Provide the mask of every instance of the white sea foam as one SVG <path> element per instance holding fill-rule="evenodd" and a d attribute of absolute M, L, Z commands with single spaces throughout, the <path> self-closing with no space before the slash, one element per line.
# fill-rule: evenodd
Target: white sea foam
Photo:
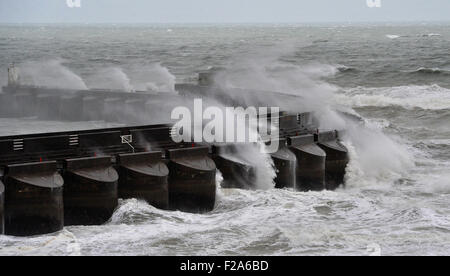
<path fill-rule="evenodd" d="M 385 36 L 390 39 L 396 39 L 401 37 L 398 35 L 393 35 L 389 34 Z"/>
<path fill-rule="evenodd" d="M 423 86 L 413 86 L 384 87 L 376 88 L 360 87 L 345 89 L 343 94 L 335 94 L 335 98 L 338 103 L 354 107 L 375 106 L 383 107 L 390 106 L 399 106 L 410 109 L 416 108 L 429 109 L 431 110 L 450 109 L 450 90 L 437 85 Z"/>
<path fill-rule="evenodd" d="M 428 34 L 423 34 L 422 37 L 438 37 L 443 36 L 441 34 L 437 33 L 430 33 Z"/>

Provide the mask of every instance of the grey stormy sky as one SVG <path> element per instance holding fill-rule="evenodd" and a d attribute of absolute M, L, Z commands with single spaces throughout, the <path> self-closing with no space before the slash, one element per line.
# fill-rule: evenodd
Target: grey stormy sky
<path fill-rule="evenodd" d="M 351 22 L 400 21 L 450 21 L 450 0 L 381 0 L 381 8 L 369 8 L 365 0 L 81 0 L 81 8 L 69 8 L 65 0 L 0 0 L 0 23 L 269 23 L 286 22 L 293 23 L 316 22 Z"/>

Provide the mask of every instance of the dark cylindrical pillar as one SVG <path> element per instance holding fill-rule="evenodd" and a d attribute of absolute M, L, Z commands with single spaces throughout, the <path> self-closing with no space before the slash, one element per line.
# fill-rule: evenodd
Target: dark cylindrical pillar
<path fill-rule="evenodd" d="M 4 186 L 2 182 L 0 180 L 0 235 L 3 235 L 4 233 L 4 197 Z"/>
<path fill-rule="evenodd" d="M 346 171 L 347 166 L 349 161 L 349 157 L 347 148 L 338 140 L 338 133 L 335 131 L 330 131 L 328 132 L 324 132 L 317 134 L 315 138 L 318 144 L 326 153 L 326 188 L 330 190 L 334 190 L 344 183 L 344 179 Z"/>
<path fill-rule="evenodd" d="M 216 192 L 216 167 L 214 161 L 208 157 L 209 147 L 199 147 L 197 148 L 174 149 L 167 152 L 170 159 L 169 164 L 169 203 L 171 209 L 197 213 L 210 211 L 214 208 Z"/>
<path fill-rule="evenodd" d="M 297 160 L 296 179 L 296 188 L 301 191 L 320 191 L 325 189 L 325 169 L 326 153 L 314 143 L 314 135 L 301 135 L 303 136 L 290 137 L 288 140 L 289 148 L 295 155 Z"/>
<path fill-rule="evenodd" d="M 109 220 L 118 204 L 118 196 L 117 191 L 118 179 L 118 175 L 116 171 L 111 165 L 111 157 L 94 157 L 90 158 L 69 159 L 65 160 L 64 171 L 63 175 L 65 183 L 64 196 L 65 225 L 96 225 L 105 223 Z"/>
<path fill-rule="evenodd" d="M 5 188 L 5 231 L 7 235 L 22 236 L 26 236 L 50 233 L 58 231 L 62 229 L 64 224 L 63 201 L 63 180 L 57 171 L 57 166 L 56 162 L 43 162 L 37 163 L 11 165 L 6 167 Z"/>
<path fill-rule="evenodd" d="M 288 149 L 286 145 L 286 139 L 279 139 L 279 147 L 278 151 L 272 154 L 271 155 L 276 170 L 275 187 L 278 188 L 295 188 L 296 184 L 296 169 L 297 163 L 295 154 Z"/>
<path fill-rule="evenodd" d="M 168 179 L 169 171 L 165 163 L 161 161 L 162 153 L 160 152 L 145 152 L 143 153 L 122 154 L 117 157 L 119 168 L 118 167 L 119 177 L 119 197 L 124 199 L 131 198 L 136 198 L 145 200 L 150 204 L 161 209 L 169 209 Z"/>
<path fill-rule="evenodd" d="M 219 171 L 221 172 L 223 179 L 221 186 L 224 188 L 251 189 L 255 187 L 256 183 L 256 168 L 246 161 L 239 157 L 236 147 L 233 145 L 214 145 L 212 150 L 213 152 L 213 159 Z"/>

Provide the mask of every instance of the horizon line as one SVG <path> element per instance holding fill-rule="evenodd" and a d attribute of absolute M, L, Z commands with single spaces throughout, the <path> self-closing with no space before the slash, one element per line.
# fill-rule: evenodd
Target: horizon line
<path fill-rule="evenodd" d="M 254 24 L 340 24 L 375 23 L 384 24 L 401 23 L 450 23 L 450 19 L 448 20 L 405 20 L 383 21 L 379 20 L 371 21 L 308 21 L 299 21 L 271 22 L 267 21 L 243 22 L 245 21 L 237 22 L 239 21 L 233 22 L 234 21 L 226 22 L 193 22 L 195 21 L 189 22 L 115 22 L 111 21 L 101 22 L 4 22 L 0 21 L 0 24 L 5 25 L 23 25 L 30 24 L 28 25 L 43 24 L 50 24 L 73 25 L 100 25 L 105 24 L 128 25 L 145 25 L 151 24 L 155 25 L 168 24 L 175 24 L 179 25 L 183 24 L 190 25 L 206 24 L 211 25 L 215 24 L 219 25 L 232 24 L 239 24 L 243 25 Z"/>

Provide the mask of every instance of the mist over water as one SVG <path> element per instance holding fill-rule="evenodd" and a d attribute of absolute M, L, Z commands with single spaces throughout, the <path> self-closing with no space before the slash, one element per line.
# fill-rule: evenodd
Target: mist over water
<path fill-rule="evenodd" d="M 262 190 L 250 191 L 219 188 L 215 211 L 200 215 L 158 210 L 139 200 L 123 200 L 110 222 L 101 226 L 68 227 L 59 233 L 30 238 L 0 237 L 0 254 L 13 255 L 57 254 L 78 255 L 106 254 L 111 255 L 254 254 L 259 255 L 336 254 L 368 254 L 367 246 L 379 244 L 382 254 L 420 255 L 437 254 L 448 255 L 450 251 L 450 179 L 450 101 L 449 57 L 450 33 L 448 26 L 323 26 L 319 27 L 287 25 L 243 26 L 144 26 L 0 26 L 0 68 L 4 68 L 5 76 L 0 74 L 0 80 L 6 84 L 6 67 L 13 61 L 19 66 L 23 81 L 30 84 L 74 89 L 101 88 L 145 91 L 158 90 L 174 93 L 174 83 L 194 81 L 197 72 L 213 67 L 225 68 L 216 80 L 220 86 L 284 92 L 303 97 L 299 102 L 284 102 L 277 99 L 266 99 L 288 111 L 314 111 L 320 129 L 346 129 L 343 140 L 350 152 L 351 161 L 347 169 L 346 187 L 335 191 L 301 193 L 290 190 L 270 189 L 272 170 L 263 171 Z M 39 124 L 22 119 L 0 119 L 0 126 L 10 132 L 33 131 Z M 40 122 L 46 128 L 86 128 L 102 122 L 76 123 L 70 126 L 47 122 Z M 256 162 L 263 168 L 271 165 L 263 156 L 245 152 L 243 157 Z"/>

